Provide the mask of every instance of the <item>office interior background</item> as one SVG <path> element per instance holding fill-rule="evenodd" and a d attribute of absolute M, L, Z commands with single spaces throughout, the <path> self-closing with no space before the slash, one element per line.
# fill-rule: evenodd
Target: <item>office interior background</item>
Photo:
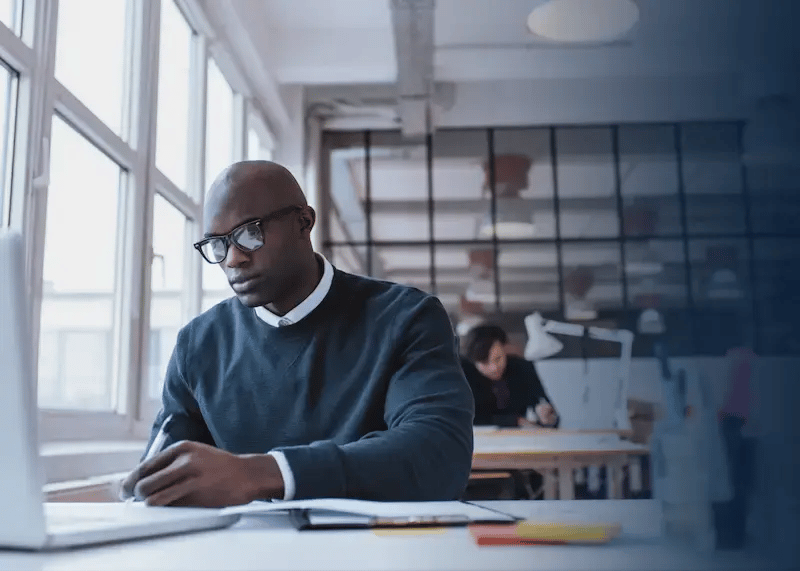
<path fill-rule="evenodd" d="M 180 326 L 230 293 L 220 269 L 203 263 L 190 244 L 201 235 L 203 196 L 211 181 L 227 164 L 240 159 L 272 159 L 291 169 L 318 213 L 314 245 L 342 270 L 409 284 L 440 297 L 459 332 L 484 319 L 504 325 L 520 350 L 527 340 L 523 317 L 537 311 L 547 318 L 635 332 L 629 398 L 658 402 L 660 375 L 647 322 L 655 316 L 674 365 L 710 379 L 718 401 L 725 396 L 724 355 L 733 347 L 750 346 L 759 356 L 757 372 L 765 432 L 788 421 L 787 401 L 800 344 L 798 252 L 797 84 L 789 69 L 797 44 L 765 3 L 721 0 L 640 0 L 622 36 L 596 40 L 599 24 L 588 17 L 572 31 L 536 29 L 535 0 L 1 0 L 0 10 L 0 225 L 21 230 L 26 238 L 26 267 L 37 360 L 41 440 L 50 484 L 123 471 L 135 463 L 159 403 L 161 380 Z M 620 350 L 613 345 L 563 338 L 564 350 L 539 363 L 540 374 L 568 426 L 579 426 L 586 411 L 574 403 L 585 384 L 601 395 Z"/>

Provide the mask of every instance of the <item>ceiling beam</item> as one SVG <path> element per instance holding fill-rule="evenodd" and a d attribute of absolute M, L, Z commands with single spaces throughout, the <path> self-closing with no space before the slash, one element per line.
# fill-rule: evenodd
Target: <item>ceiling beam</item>
<path fill-rule="evenodd" d="M 434 0 L 391 0 L 392 20 L 396 48 L 398 103 L 403 135 L 407 137 L 423 136 L 432 131 L 431 102 L 433 90 L 433 44 Z"/>

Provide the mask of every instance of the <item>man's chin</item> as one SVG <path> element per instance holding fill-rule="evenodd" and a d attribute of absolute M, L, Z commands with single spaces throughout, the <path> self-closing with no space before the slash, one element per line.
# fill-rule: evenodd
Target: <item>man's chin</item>
<path fill-rule="evenodd" d="M 240 302 L 247 307 L 254 308 L 267 305 L 269 302 L 264 296 L 257 293 L 245 293 L 239 294 L 237 293 L 236 295 Z"/>

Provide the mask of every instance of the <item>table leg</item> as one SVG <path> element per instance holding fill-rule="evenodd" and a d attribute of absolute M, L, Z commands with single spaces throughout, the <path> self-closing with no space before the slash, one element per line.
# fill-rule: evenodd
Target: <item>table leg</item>
<path fill-rule="evenodd" d="M 628 468 L 630 487 L 631 492 L 636 493 L 641 492 L 643 488 L 642 477 L 642 465 L 640 457 L 632 457 L 629 461 Z"/>
<path fill-rule="evenodd" d="M 558 480 L 556 476 L 556 469 L 547 469 L 542 471 L 544 480 L 543 484 L 544 490 L 544 500 L 553 500 L 558 499 Z"/>
<path fill-rule="evenodd" d="M 607 499 L 621 499 L 623 495 L 623 470 L 624 460 L 615 459 L 610 461 L 606 465 L 606 469 Z"/>
<path fill-rule="evenodd" d="M 568 465 L 563 465 L 558 468 L 559 499 L 564 500 L 574 500 L 574 483 L 573 474 L 574 470 L 572 466 Z"/>

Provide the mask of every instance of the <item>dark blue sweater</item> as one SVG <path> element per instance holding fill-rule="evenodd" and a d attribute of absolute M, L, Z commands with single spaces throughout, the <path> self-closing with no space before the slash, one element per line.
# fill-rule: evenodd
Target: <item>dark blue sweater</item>
<path fill-rule="evenodd" d="M 466 485 L 471 465 L 473 398 L 459 363 L 454 332 L 439 299 L 412 288 L 335 271 L 331 289 L 319 306 L 297 324 L 276 328 L 263 322 L 256 314 L 232 297 L 194 319 L 180 331 L 163 386 L 162 409 L 156 419 L 151 439 L 167 414 L 176 414 L 179 421 L 174 438 L 203 441 L 234 453 L 265 453 L 272 450 L 283 451 L 295 477 L 295 499 L 314 497 L 345 497 L 380 500 L 442 500 L 459 498 Z"/>

